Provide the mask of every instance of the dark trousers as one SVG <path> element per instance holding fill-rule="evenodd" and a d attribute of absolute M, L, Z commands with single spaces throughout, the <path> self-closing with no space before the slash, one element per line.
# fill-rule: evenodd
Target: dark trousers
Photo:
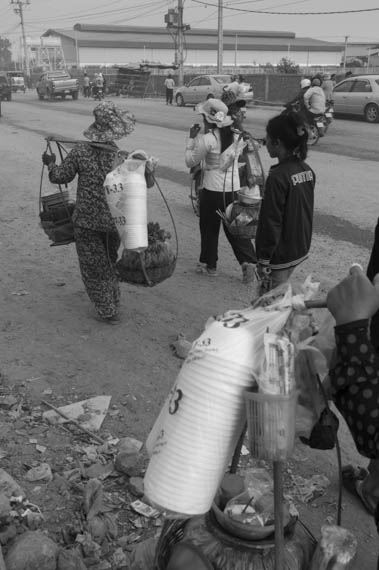
<path fill-rule="evenodd" d="M 115 267 L 120 240 L 119 236 L 117 232 L 105 232 L 74 226 L 75 243 L 78 256 L 81 275 L 86 291 L 97 312 L 100 316 L 105 318 L 114 316 L 118 313 L 120 300 L 120 289 Z"/>
<path fill-rule="evenodd" d="M 166 104 L 172 104 L 173 102 L 173 96 L 174 90 L 169 88 L 166 88 Z"/>
<path fill-rule="evenodd" d="M 225 209 L 233 200 L 233 192 L 217 192 L 204 189 L 200 191 L 200 219 L 201 251 L 199 261 L 208 265 L 208 267 L 213 269 L 217 267 L 218 255 L 218 246 L 221 218 L 215 211 L 220 209 L 223 213 Z M 256 256 L 253 244 L 250 239 L 242 238 L 233 236 L 223 224 L 225 235 L 231 246 L 235 256 L 240 264 L 246 262 L 256 264 Z M 225 207 L 224 204 L 224 195 L 225 197 Z"/>

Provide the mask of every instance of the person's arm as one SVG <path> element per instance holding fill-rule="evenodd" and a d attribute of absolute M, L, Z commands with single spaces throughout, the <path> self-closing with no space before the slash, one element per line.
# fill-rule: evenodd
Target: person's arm
<path fill-rule="evenodd" d="M 191 127 L 188 139 L 187 137 L 185 156 L 185 163 L 187 167 L 191 168 L 197 165 L 203 160 L 214 145 L 217 145 L 217 140 L 214 134 L 211 132 L 201 135 L 198 134 L 198 129 L 196 133 L 195 127 Z"/>
<path fill-rule="evenodd" d="M 361 387 L 365 382 L 379 380 L 379 358 L 371 343 L 368 330 L 369 320 L 379 307 L 379 288 L 378 275 L 372 284 L 359 266 L 353 266 L 350 270 L 350 274 L 328 293 L 327 300 L 328 308 L 336 320 L 335 332 L 337 351 L 337 360 L 329 373 L 333 393 L 335 395 L 340 391 L 353 384 L 361 384 Z"/>
<path fill-rule="evenodd" d="M 75 177 L 78 172 L 79 168 L 78 159 L 78 155 L 76 149 L 73 149 L 64 159 L 60 165 L 56 165 L 54 161 L 50 161 L 48 165 L 50 182 L 57 184 L 62 184 L 71 182 Z"/>
<path fill-rule="evenodd" d="M 259 218 L 259 234 L 256 242 L 258 262 L 259 265 L 268 266 L 279 242 L 282 228 L 286 199 L 286 188 L 275 178 L 269 175 L 266 182 L 264 196 L 261 207 Z"/>
<path fill-rule="evenodd" d="M 304 93 L 303 98 L 304 104 L 307 109 L 309 109 L 311 106 L 311 97 L 313 92 L 311 87 Z"/>

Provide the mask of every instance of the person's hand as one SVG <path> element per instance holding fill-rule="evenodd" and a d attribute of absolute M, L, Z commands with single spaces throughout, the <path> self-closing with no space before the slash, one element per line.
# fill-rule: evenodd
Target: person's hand
<path fill-rule="evenodd" d="M 337 325 L 344 324 L 354 321 L 363 319 L 367 319 L 373 316 L 379 308 L 379 274 L 375 276 L 373 285 L 359 266 L 352 266 L 348 276 L 332 289 L 329 292 L 327 296 L 327 307 L 334 317 Z"/>
<path fill-rule="evenodd" d="M 195 124 L 191 126 L 189 132 L 189 137 L 192 138 L 196 138 L 201 129 L 201 125 L 199 124 Z"/>
<path fill-rule="evenodd" d="M 51 164 L 55 164 L 56 160 L 56 157 L 54 153 L 48 153 L 45 151 L 42 156 L 42 161 L 44 165 L 48 166 Z"/>

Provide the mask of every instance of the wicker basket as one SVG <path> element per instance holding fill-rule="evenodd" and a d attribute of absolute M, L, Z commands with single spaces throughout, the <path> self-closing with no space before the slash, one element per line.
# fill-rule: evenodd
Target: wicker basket
<path fill-rule="evenodd" d="M 224 223 L 228 231 L 234 236 L 247 239 L 254 239 L 256 236 L 256 234 L 258 223 L 260 207 L 260 203 L 256 204 L 243 204 L 237 201 L 234 201 L 233 206 L 231 219 L 230 221 L 226 220 Z M 253 220 L 249 223 L 244 225 L 233 222 L 236 218 L 242 212 L 250 216 Z"/>
<path fill-rule="evenodd" d="M 74 241 L 74 231 L 72 217 L 75 205 L 73 202 L 65 202 L 63 199 L 54 201 L 54 206 L 50 203 L 48 208 L 44 203 L 44 209 L 40 213 L 40 221 L 42 229 L 53 243 L 52 245 L 65 245 Z M 46 198 L 50 198 L 53 196 L 60 197 L 57 195 L 52 195 Z"/>
<path fill-rule="evenodd" d="M 171 276 L 175 270 L 176 262 L 175 258 L 172 263 L 158 267 L 145 267 L 142 260 L 141 262 L 141 270 L 129 269 L 123 264 L 121 260 L 117 261 L 116 267 L 119 278 L 120 281 L 138 285 L 148 286 L 151 287 L 162 282 Z"/>

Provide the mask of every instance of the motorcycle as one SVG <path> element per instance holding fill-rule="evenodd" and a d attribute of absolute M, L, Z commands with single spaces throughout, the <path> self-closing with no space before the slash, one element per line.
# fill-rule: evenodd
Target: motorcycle
<path fill-rule="evenodd" d="M 329 125 L 332 121 L 333 115 L 333 109 L 331 104 L 329 112 L 328 113 L 328 117 L 326 116 L 326 112 L 318 115 L 314 115 L 310 120 L 305 119 L 304 124 L 307 130 L 308 134 L 308 146 L 314 146 L 318 142 L 319 138 L 323 137 L 326 133 Z M 297 113 L 300 112 L 300 105 L 298 101 L 294 103 L 290 103 L 285 105 L 285 109 L 282 114 L 287 114 L 288 112 L 293 111 Z"/>
<path fill-rule="evenodd" d="M 327 100 L 326 105 L 325 114 L 324 112 L 323 118 L 325 133 L 325 135 L 327 131 L 329 126 L 332 122 L 334 117 L 334 101 L 332 100 Z"/>
<path fill-rule="evenodd" d="M 100 101 L 103 99 L 104 95 L 103 88 L 98 86 L 94 86 L 93 90 L 93 94 L 94 100 L 98 100 Z"/>

